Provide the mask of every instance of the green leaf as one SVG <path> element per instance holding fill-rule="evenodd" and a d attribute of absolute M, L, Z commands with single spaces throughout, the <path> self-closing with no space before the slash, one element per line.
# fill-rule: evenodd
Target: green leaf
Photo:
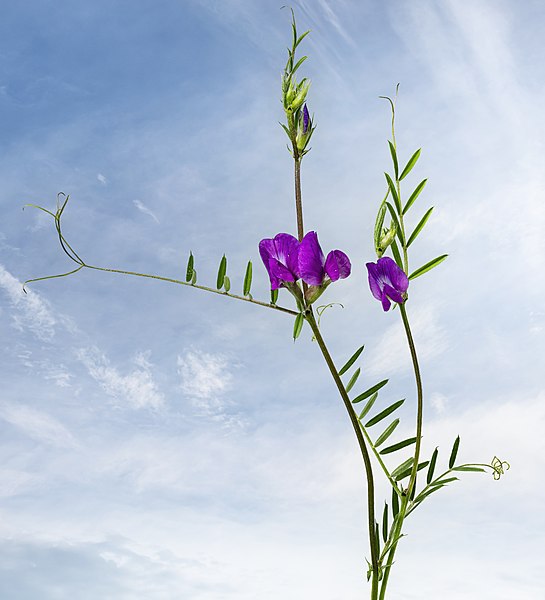
<path fill-rule="evenodd" d="M 394 520 L 399 512 L 399 499 L 397 490 L 393 487 L 392 488 L 392 511 Z"/>
<path fill-rule="evenodd" d="M 409 275 L 409 280 L 414 279 L 429 271 L 438 265 L 446 259 L 448 255 L 446 254 L 438 257 L 430 261 L 421 267 L 417 269 Z"/>
<path fill-rule="evenodd" d="M 194 258 L 191 252 L 190 253 L 187 265 L 186 274 L 186 281 L 188 284 L 191 280 L 193 275 L 194 267 Z"/>
<path fill-rule="evenodd" d="M 217 288 L 218 290 L 222 288 L 224 283 L 224 280 L 226 272 L 227 264 L 227 260 L 225 254 L 224 254 L 220 262 L 220 263 L 217 276 Z"/>
<path fill-rule="evenodd" d="M 347 393 L 350 391 L 356 382 L 360 374 L 361 370 L 359 367 L 354 373 L 345 388 Z"/>
<path fill-rule="evenodd" d="M 224 277 L 224 288 L 227 293 L 230 291 L 231 285 L 229 277 L 226 274 Z"/>
<path fill-rule="evenodd" d="M 430 484 L 432 486 L 441 485 L 445 485 L 453 481 L 456 481 L 460 479 L 456 477 L 451 477 L 449 478 L 443 479 L 439 479 L 436 481 Z"/>
<path fill-rule="evenodd" d="M 340 370 L 338 373 L 340 377 L 341 376 L 349 370 L 350 368 L 359 357 L 363 351 L 364 349 L 364 345 L 362 345 L 349 359 L 345 364 Z"/>
<path fill-rule="evenodd" d="M 386 543 L 388 536 L 388 504 L 385 502 L 383 514 L 382 525 L 382 531 L 383 541 Z"/>
<path fill-rule="evenodd" d="M 420 182 L 411 195 L 407 201 L 403 210 L 402 214 L 405 215 L 406 213 L 415 201 L 422 191 L 427 183 L 427 179 Z"/>
<path fill-rule="evenodd" d="M 253 262 L 249 261 L 248 262 L 245 274 L 243 286 L 243 295 L 247 297 L 250 293 L 251 286 L 252 282 L 252 263 Z"/>
<path fill-rule="evenodd" d="M 417 225 L 412 233 L 409 238 L 407 243 L 407 247 L 409 247 L 419 234 L 427 222 L 434 208 L 435 207 L 431 207 L 424 215 Z"/>
<path fill-rule="evenodd" d="M 365 406 L 364 407 L 358 418 L 363 419 L 370 410 L 375 402 L 378 396 L 378 392 L 375 392 L 369 399 Z"/>
<path fill-rule="evenodd" d="M 402 212 L 400 200 L 394 183 L 389 174 L 388 173 L 384 173 L 395 205 L 399 214 Z"/>
<path fill-rule="evenodd" d="M 303 326 L 304 318 L 302 313 L 298 313 L 295 319 L 293 331 L 293 337 L 294 341 L 298 338 L 301 332 Z"/>
<path fill-rule="evenodd" d="M 388 407 L 371 419 L 365 424 L 365 427 L 370 427 L 381 421 L 381 420 L 385 418 L 393 412 L 398 408 L 404 403 L 405 399 L 401 399 Z"/>
<path fill-rule="evenodd" d="M 194 268 L 193 271 L 191 279 L 191 284 L 194 285 L 196 284 L 197 280 L 197 272 Z"/>
<path fill-rule="evenodd" d="M 453 471 L 468 472 L 485 472 L 485 469 L 484 469 L 480 467 L 464 466 L 460 466 L 452 469 Z"/>
<path fill-rule="evenodd" d="M 392 478 L 397 481 L 401 480 L 405 476 L 404 473 L 408 470 L 410 474 L 410 470 L 414 461 L 414 456 L 405 461 L 395 469 L 391 474 Z M 401 478 L 400 475 L 403 475 Z"/>
<path fill-rule="evenodd" d="M 395 179 L 399 181 L 399 171 L 397 155 L 396 150 L 392 142 L 388 141 L 389 146 L 392 159 L 394 167 Z"/>
<path fill-rule="evenodd" d="M 295 65 L 291 71 L 291 75 L 293 75 L 301 65 L 308 57 L 306 55 L 299 59 L 299 60 Z"/>
<path fill-rule="evenodd" d="M 418 505 L 427 497 L 431 494 L 445 486 L 443 485 L 439 485 L 419 494 L 416 498 L 415 500 L 415 504 L 414 509 Z"/>
<path fill-rule="evenodd" d="M 432 455 L 427 475 L 427 483 L 428 485 L 432 481 L 435 468 L 438 455 L 438 448 L 436 447 Z"/>
<path fill-rule="evenodd" d="M 278 299 L 278 289 L 274 289 L 276 290 L 271 290 L 271 304 L 275 305 Z"/>
<path fill-rule="evenodd" d="M 362 401 L 372 395 L 383 387 L 388 383 L 388 379 L 386 379 L 373 386 L 355 398 L 352 402 L 354 404 Z"/>
<path fill-rule="evenodd" d="M 397 244 L 395 240 L 393 240 L 391 244 L 392 253 L 396 262 L 396 263 L 402 270 L 404 269 L 402 260 Z"/>
<path fill-rule="evenodd" d="M 403 232 L 402 231 L 396 214 L 393 206 L 388 202 L 386 202 L 387 207 L 390 213 L 391 218 L 395 225 L 396 230 L 396 234 L 400 241 L 402 246 L 403 246 L 404 242 Z"/>
<path fill-rule="evenodd" d="M 412 438 L 408 438 L 402 441 L 387 447 L 380 452 L 381 455 L 392 453 L 415 443 L 417 438 L 413 436 Z"/>
<path fill-rule="evenodd" d="M 449 469 L 452 469 L 455 463 L 456 457 L 458 452 L 460 441 L 460 436 L 457 436 L 456 440 L 454 442 L 449 460 Z"/>
<path fill-rule="evenodd" d="M 411 463 L 411 466 L 400 472 L 395 479 L 398 481 L 410 475 L 412 471 L 412 462 L 414 462 L 414 458 Z M 429 461 L 425 461 L 423 462 L 418 464 L 417 467 L 417 472 L 429 465 Z"/>
<path fill-rule="evenodd" d="M 400 181 L 404 179 L 410 172 L 415 165 L 421 153 L 421 149 L 417 149 L 411 157 L 404 168 L 399 179 Z"/>
<path fill-rule="evenodd" d="M 385 215 L 387 209 L 385 201 L 383 201 L 380 206 L 377 215 L 375 222 L 374 232 L 374 236 L 375 248 L 378 248 L 380 244 L 380 240 L 382 236 L 383 232 L 383 227 Z"/>
<path fill-rule="evenodd" d="M 383 432 L 377 439 L 374 445 L 376 449 L 377 448 L 391 435 L 399 423 L 400 421 L 399 419 L 395 419 Z"/>

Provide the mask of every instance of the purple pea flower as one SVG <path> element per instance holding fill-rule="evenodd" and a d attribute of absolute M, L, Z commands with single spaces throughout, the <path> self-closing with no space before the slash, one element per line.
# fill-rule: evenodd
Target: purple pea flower
<path fill-rule="evenodd" d="M 270 278 L 271 287 L 272 291 L 278 289 L 286 282 L 290 283 L 295 281 L 300 278 L 298 270 L 298 258 L 300 245 L 297 239 L 292 235 L 285 233 L 280 233 L 271 239 L 263 239 L 259 244 L 259 251 Z"/>
<path fill-rule="evenodd" d="M 323 291 L 330 283 L 349 276 L 351 271 L 351 264 L 349 259 L 345 253 L 339 250 L 334 250 L 330 252 L 325 259 L 315 231 L 310 231 L 305 236 L 300 244 L 298 262 L 298 272 L 302 280 L 310 286 L 307 293 L 307 299 L 310 303 L 316 300 Z"/>
<path fill-rule="evenodd" d="M 391 300 L 401 305 L 405 300 L 403 294 L 407 291 L 409 283 L 408 277 L 402 269 L 389 257 L 382 257 L 375 263 L 367 263 L 369 286 L 374 297 L 382 302 L 383 311 L 388 311 L 391 305 Z"/>
<path fill-rule="evenodd" d="M 305 103 L 303 107 L 303 134 L 307 133 L 309 128 L 310 118 L 308 109 L 306 103 Z"/>

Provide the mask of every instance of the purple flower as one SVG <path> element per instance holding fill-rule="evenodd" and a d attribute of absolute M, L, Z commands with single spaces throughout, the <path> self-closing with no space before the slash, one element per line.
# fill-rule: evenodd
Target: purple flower
<path fill-rule="evenodd" d="M 325 260 L 322 250 L 319 244 L 316 232 L 310 231 L 305 236 L 300 244 L 298 262 L 298 272 L 303 281 L 312 286 L 320 286 L 325 283 L 327 284 L 349 276 L 351 271 L 351 264 L 349 259 L 346 254 L 339 250 L 330 251 Z"/>
<path fill-rule="evenodd" d="M 309 112 L 306 103 L 305 103 L 303 107 L 303 134 L 305 134 L 308 132 L 310 119 Z"/>
<path fill-rule="evenodd" d="M 409 283 L 408 277 L 402 269 L 389 257 L 382 257 L 375 263 L 367 263 L 369 286 L 374 297 L 382 302 L 383 310 L 388 311 L 391 305 L 391 300 L 401 305 L 405 300 L 403 294 L 407 291 Z"/>
<path fill-rule="evenodd" d="M 275 290 L 280 288 L 284 282 L 295 282 L 300 276 L 298 270 L 298 257 L 300 244 L 294 236 L 286 233 L 280 233 L 271 239 L 263 239 L 259 244 L 259 250 L 261 257 L 270 277 L 271 289 Z"/>

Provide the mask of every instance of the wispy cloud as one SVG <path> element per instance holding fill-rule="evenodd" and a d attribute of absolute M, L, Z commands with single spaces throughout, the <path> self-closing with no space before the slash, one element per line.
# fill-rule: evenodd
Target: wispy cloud
<path fill-rule="evenodd" d="M 98 173 L 97 176 L 97 180 L 104 185 L 106 185 L 108 182 L 107 178 L 101 173 Z"/>
<path fill-rule="evenodd" d="M 57 420 L 46 413 L 31 407 L 23 404 L 4 403 L 0 405 L 0 418 L 8 422 L 20 430 L 33 439 L 55 446 L 65 448 L 72 448 L 77 446 L 76 440 L 66 427 Z"/>
<path fill-rule="evenodd" d="M 50 340 L 54 335 L 57 322 L 49 303 L 45 300 L 37 293 L 29 289 L 26 295 L 22 289 L 22 282 L 16 278 L 0 264 L 0 287 L 5 291 L 14 310 L 12 314 L 13 325 L 21 331 L 26 329 L 29 330 L 42 340 Z"/>
<path fill-rule="evenodd" d="M 164 398 L 158 389 L 151 372 L 149 365 L 143 365 L 142 361 L 139 362 L 139 368 L 126 375 L 120 374 L 118 370 L 111 365 L 107 357 L 96 348 L 85 348 L 78 351 L 77 356 L 85 366 L 91 376 L 98 382 L 108 395 L 117 400 L 123 401 L 124 405 L 134 409 L 140 409 L 144 408 L 157 409 L 164 405 Z"/>
<path fill-rule="evenodd" d="M 138 210 L 143 213 L 149 216 L 157 223 L 159 223 L 159 220 L 155 214 L 143 203 L 139 200 L 133 200 L 133 203 Z"/>

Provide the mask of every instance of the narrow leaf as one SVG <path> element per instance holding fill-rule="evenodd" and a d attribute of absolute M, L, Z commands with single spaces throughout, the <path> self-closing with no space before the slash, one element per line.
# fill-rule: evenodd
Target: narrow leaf
<path fill-rule="evenodd" d="M 428 485 L 432 481 L 435 468 L 438 455 L 438 448 L 436 447 L 432 455 L 427 475 L 427 483 Z"/>
<path fill-rule="evenodd" d="M 411 157 L 404 168 L 399 179 L 400 181 L 404 179 L 410 172 L 415 165 L 421 153 L 421 149 L 417 149 Z"/>
<path fill-rule="evenodd" d="M 301 65 L 308 57 L 307 56 L 303 56 L 295 65 L 291 71 L 291 75 L 293 75 Z"/>
<path fill-rule="evenodd" d="M 384 173 L 395 205 L 399 214 L 402 212 L 400 200 L 394 183 L 389 174 L 388 173 Z"/>
<path fill-rule="evenodd" d="M 431 207 L 424 215 L 417 225 L 407 241 L 407 247 L 409 247 L 419 234 L 427 222 L 434 208 L 435 207 Z"/>
<path fill-rule="evenodd" d="M 354 373 L 345 388 L 347 393 L 352 389 L 358 378 L 360 374 L 361 370 L 359 367 Z"/>
<path fill-rule="evenodd" d="M 358 418 L 360 419 L 360 420 L 364 418 L 370 410 L 375 402 L 378 396 L 378 392 L 375 392 L 369 399 L 365 406 L 364 407 Z"/>
<path fill-rule="evenodd" d="M 396 480 L 398 481 L 410 475 L 412 471 L 412 464 L 411 462 L 411 466 L 404 471 L 401 472 L 397 475 Z M 429 461 L 425 461 L 423 462 L 418 464 L 417 468 L 417 472 L 429 465 Z"/>
<path fill-rule="evenodd" d="M 301 332 L 303 325 L 304 318 L 302 313 L 298 313 L 295 319 L 293 331 L 293 337 L 294 341 L 298 338 Z"/>
<path fill-rule="evenodd" d="M 364 350 L 364 346 L 362 345 L 350 358 L 340 370 L 338 373 L 340 377 L 341 376 L 349 370 L 350 368 L 359 357 L 363 351 Z"/>
<path fill-rule="evenodd" d="M 388 202 L 385 203 L 387 207 L 393 222 L 394 222 L 396 230 L 396 234 L 400 241 L 402 246 L 404 245 L 404 241 L 403 232 L 400 226 L 394 207 Z"/>
<path fill-rule="evenodd" d="M 245 274 L 243 286 L 243 295 L 246 296 L 250 294 L 250 292 L 252 281 L 252 263 L 253 262 L 249 261 L 248 262 Z"/>
<path fill-rule="evenodd" d="M 227 260 L 225 255 L 223 255 L 222 259 L 221 259 L 218 271 L 217 278 L 217 288 L 218 290 L 222 288 L 224 283 L 224 280 L 226 272 L 227 264 Z"/>
<path fill-rule="evenodd" d="M 401 420 L 397 419 L 396 419 L 389 425 L 377 439 L 374 445 L 377 448 L 391 435 Z"/>
<path fill-rule="evenodd" d="M 190 282 L 192 278 L 193 274 L 194 266 L 194 258 L 191 252 L 190 253 L 187 265 L 186 274 L 186 282 Z"/>
<path fill-rule="evenodd" d="M 414 279 L 429 271 L 435 267 L 446 259 L 448 255 L 446 254 L 438 257 L 430 261 L 421 267 L 419 268 L 409 275 L 409 279 Z"/>
<path fill-rule="evenodd" d="M 396 263 L 403 271 L 403 263 L 397 244 L 395 240 L 393 240 L 391 244 L 392 253 L 396 262 Z"/>
<path fill-rule="evenodd" d="M 427 183 L 427 179 L 420 182 L 411 195 L 407 201 L 403 210 L 403 215 L 405 215 L 422 191 Z"/>
<path fill-rule="evenodd" d="M 226 274 L 224 277 L 224 288 L 227 293 L 229 292 L 231 287 L 230 279 Z"/>
<path fill-rule="evenodd" d="M 278 289 L 274 289 L 276 290 L 271 290 L 271 304 L 275 305 L 278 299 Z"/>
<path fill-rule="evenodd" d="M 405 399 L 401 399 L 388 407 L 371 419 L 365 424 L 365 427 L 370 427 L 381 421 L 381 420 L 385 418 L 393 412 L 398 408 L 404 403 Z"/>
<path fill-rule="evenodd" d="M 388 383 L 388 379 L 386 379 L 373 386 L 355 398 L 352 402 L 354 404 L 362 401 L 371 396 L 383 387 Z"/>
<path fill-rule="evenodd" d="M 386 543 L 388 536 L 388 504 L 385 502 L 383 514 L 382 525 L 382 534 L 384 543 Z"/>
<path fill-rule="evenodd" d="M 456 457 L 458 452 L 460 441 L 460 436 L 457 436 L 456 440 L 454 442 L 449 460 L 449 469 L 452 469 L 455 463 Z"/>
<path fill-rule="evenodd" d="M 430 484 L 432 486 L 441 485 L 445 485 L 453 481 L 456 481 L 460 479 L 456 477 L 451 477 L 449 478 L 443 479 L 439 479 L 436 481 Z"/>
<path fill-rule="evenodd" d="M 393 164 L 394 166 L 395 179 L 399 181 L 399 171 L 397 155 L 396 150 L 392 142 L 388 141 L 389 146 Z"/>
<path fill-rule="evenodd" d="M 415 500 L 415 504 L 414 509 L 419 504 L 427 497 L 431 494 L 445 486 L 439 485 L 419 494 L 419 496 L 417 496 Z"/>
<path fill-rule="evenodd" d="M 193 271 L 191 279 L 191 284 L 194 285 L 196 284 L 197 280 L 197 272 L 194 268 Z"/>
<path fill-rule="evenodd" d="M 485 472 L 485 469 L 479 467 L 463 466 L 459 466 L 461 467 L 456 467 L 452 469 L 453 471 L 468 472 Z"/>
<path fill-rule="evenodd" d="M 397 490 L 392 487 L 392 512 L 394 520 L 396 518 L 398 513 L 399 513 L 399 499 L 398 495 Z"/>
<path fill-rule="evenodd" d="M 399 476 L 401 475 L 405 476 L 404 474 L 408 469 L 410 474 L 410 469 L 414 461 L 414 456 L 405 461 L 394 470 L 391 474 L 392 478 L 397 481 L 403 478 Z"/>
<path fill-rule="evenodd" d="M 402 441 L 387 447 L 380 452 L 380 455 L 389 454 L 406 447 L 416 442 L 417 437 L 411 437 L 413 438 L 408 438 Z"/>

